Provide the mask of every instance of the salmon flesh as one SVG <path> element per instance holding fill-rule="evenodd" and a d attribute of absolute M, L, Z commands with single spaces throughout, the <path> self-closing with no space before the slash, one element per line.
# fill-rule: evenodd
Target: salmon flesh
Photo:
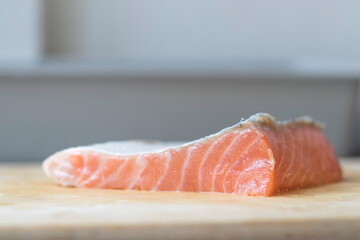
<path fill-rule="evenodd" d="M 336 155 L 333 148 L 323 132 L 321 125 L 307 117 L 298 118 L 292 121 L 278 122 L 269 114 L 259 113 L 217 133 L 191 142 L 157 142 L 129 141 L 111 142 L 67 149 L 56 153 L 44 161 L 43 166 L 45 173 L 57 182 L 65 186 L 96 188 L 126 189 L 156 191 L 184 191 L 230 193 L 257 196 L 271 196 L 281 191 L 317 186 L 342 180 L 342 172 Z"/>

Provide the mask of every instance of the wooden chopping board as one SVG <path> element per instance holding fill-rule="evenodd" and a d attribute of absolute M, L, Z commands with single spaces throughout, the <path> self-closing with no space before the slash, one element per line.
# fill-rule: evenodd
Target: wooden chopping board
<path fill-rule="evenodd" d="M 68 188 L 57 185 L 44 175 L 40 165 L 0 165 L 0 239 L 237 239 L 241 238 L 254 239 L 306 239 L 360 239 L 360 159 L 342 160 L 345 180 L 343 182 L 310 189 L 286 192 L 274 197 L 250 197 L 227 194 L 200 193 L 156 192 Z"/>

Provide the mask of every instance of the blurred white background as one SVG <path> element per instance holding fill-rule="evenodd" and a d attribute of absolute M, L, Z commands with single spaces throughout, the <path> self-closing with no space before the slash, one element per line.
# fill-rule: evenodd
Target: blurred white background
<path fill-rule="evenodd" d="M 360 60 L 360 30 L 359 26 L 360 18 L 360 2 L 355 0 L 335 1 L 322 0 L 288 1 L 281 0 L 265 1 L 261 0 L 249 1 L 225 0 L 192 1 L 128 0 L 123 1 L 113 0 L 100 1 L 96 0 L 68 0 L 58 1 L 45 1 L 46 50 L 50 54 L 54 54 L 100 58 L 108 58 L 166 60 L 192 59 L 201 60 L 246 59 L 277 60 L 307 58 L 313 58 Z"/>
<path fill-rule="evenodd" d="M 339 155 L 350 155 L 359 153 L 359 101 L 358 94 L 360 75 L 360 2 L 355 0 L 335 1 L 316 0 L 312 1 L 242 1 L 228 0 L 224 1 L 92 0 L 26 0 L 0 0 L 0 161 L 40 161 L 48 155 L 65 147 L 112 140 L 120 140 L 140 138 L 166 140 L 192 140 L 212 133 L 261 111 L 269 112 L 281 120 L 306 115 L 327 123 L 326 132 Z"/>

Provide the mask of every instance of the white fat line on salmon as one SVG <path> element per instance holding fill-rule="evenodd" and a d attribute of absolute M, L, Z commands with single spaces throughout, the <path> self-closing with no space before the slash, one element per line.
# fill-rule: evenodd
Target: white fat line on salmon
<path fill-rule="evenodd" d="M 245 175 L 246 175 L 247 172 L 251 172 L 252 171 L 261 173 L 261 171 L 253 171 L 261 166 L 260 167 L 264 166 L 264 164 L 266 164 L 262 158 L 251 161 L 250 165 L 245 168 L 244 167 L 244 171 L 242 171 L 237 180 L 235 185 L 235 192 L 239 193 L 239 192 L 236 188 L 239 187 L 239 182 L 242 176 Z M 242 185 L 241 187 L 247 187 L 246 190 L 248 190 L 248 191 L 244 191 L 243 194 L 248 192 L 252 190 L 248 188 L 252 186 L 248 184 L 244 184 L 246 185 Z M 256 178 L 255 179 L 256 181 Z"/>
<path fill-rule="evenodd" d="M 223 189 L 225 192 L 225 185 L 224 187 L 225 181 L 231 169 L 234 168 L 240 158 L 247 155 L 248 154 L 248 150 L 257 143 L 261 136 L 260 133 L 256 139 L 254 139 L 254 140 L 238 158 L 235 161 L 228 170 L 225 176 L 223 184 Z"/>
<path fill-rule="evenodd" d="M 159 185 L 162 183 L 169 170 L 169 165 L 172 159 L 172 157 L 168 150 L 166 153 L 165 151 L 166 160 L 167 160 L 165 169 L 166 169 L 163 174 L 159 179 L 156 185 L 154 186 L 152 190 L 158 190 Z"/>
<path fill-rule="evenodd" d="M 83 185 L 87 184 L 92 181 L 97 179 L 100 176 L 98 176 L 101 171 L 102 170 L 104 165 L 106 161 L 98 159 L 98 162 L 96 170 L 91 173 L 92 174 L 88 176 L 87 180 L 83 181 Z M 96 155 L 98 155 L 97 152 Z"/>
<path fill-rule="evenodd" d="M 64 161 L 59 170 L 59 167 L 55 174 L 56 175 L 63 181 L 63 185 L 68 186 L 74 185 L 73 184 L 74 176 L 73 171 L 74 173 L 74 169 L 73 167 L 69 161 Z"/>
<path fill-rule="evenodd" d="M 226 159 L 224 164 L 221 164 L 221 163 L 229 153 L 234 146 L 235 146 L 236 142 L 239 138 L 243 138 L 241 140 L 244 142 L 248 139 L 246 138 L 250 136 L 246 134 L 250 131 L 244 130 L 240 132 L 239 131 L 238 135 L 231 144 L 232 144 L 227 150 L 227 152 L 223 155 L 222 159 L 218 162 L 217 166 L 214 172 L 215 174 L 213 180 L 213 185 L 215 190 L 215 185 L 218 177 L 219 175 L 219 170 L 218 168 L 223 166 L 226 165 L 227 161 L 228 162 L 232 160 L 226 161 Z M 225 170 L 226 171 L 223 179 L 225 182 L 225 178 L 227 175 L 228 171 L 232 165 L 231 166 L 227 166 L 227 168 L 221 170 L 223 174 Z M 223 187 L 224 183 L 223 181 L 222 187 L 223 189 L 222 189 L 224 192 L 224 187 Z M 235 147 L 235 153 L 237 153 L 237 150 Z M 234 163 L 237 159 L 236 158 L 233 162 L 234 165 Z M 215 191 L 220 191 L 221 193 L 221 190 L 217 190 Z M 239 154 L 235 154 L 237 155 Z"/>
<path fill-rule="evenodd" d="M 75 177 L 68 173 L 73 169 L 73 168 L 71 164 L 65 160 L 63 164 L 60 164 L 60 160 L 58 157 L 55 161 L 57 165 L 53 172 L 53 174 L 56 178 L 58 180 L 61 182 L 61 185 L 66 186 L 74 185 L 72 180 Z"/>
<path fill-rule="evenodd" d="M 329 149 L 331 148 L 331 144 L 330 146 L 329 143 L 326 139 L 322 141 L 324 145 L 324 148 L 322 149 Z M 334 162 L 332 161 L 325 161 L 327 168 L 328 169 L 332 169 Z M 323 153 L 325 152 L 326 154 L 326 158 L 324 158 L 324 160 L 327 159 L 331 159 L 330 152 L 331 151 L 322 151 Z M 336 172 L 334 171 L 332 171 L 332 174 L 336 174 Z"/>
<path fill-rule="evenodd" d="M 178 192 L 181 189 L 184 183 L 185 173 L 186 175 L 186 170 L 189 164 L 189 160 L 191 156 L 191 154 L 193 150 L 193 149 L 194 148 L 190 147 L 187 153 L 187 156 L 184 162 L 184 164 L 182 170 L 182 174 L 180 183 L 178 187 L 177 188 Z"/>
<path fill-rule="evenodd" d="M 253 163 L 264 159 L 257 159 L 250 162 L 249 160 L 249 156 L 247 156 L 248 152 L 248 151 L 243 156 L 245 155 L 247 160 L 246 163 L 247 163 L 244 167 L 239 174 L 239 175 L 236 181 L 234 191 L 237 192 L 236 188 L 238 187 L 239 182 L 242 177 L 244 173 L 246 173 L 249 169 L 251 170 L 255 167 L 252 167 Z M 258 140 L 259 141 L 263 135 L 264 134 L 259 134 L 259 137 L 253 145 L 254 146 Z M 251 148 L 247 149 L 249 150 Z M 274 160 L 273 158 L 272 160 Z"/>
<path fill-rule="evenodd" d="M 301 149 L 302 144 L 301 144 L 303 139 L 302 136 L 302 132 L 304 131 L 301 131 L 300 134 L 297 132 L 295 132 L 295 136 L 294 137 L 296 141 L 295 140 L 296 149 L 298 149 L 294 152 L 297 153 L 295 157 L 297 158 L 299 163 L 301 164 L 303 163 L 303 159 L 302 148 Z M 293 177 L 293 180 L 291 182 L 291 186 L 297 179 L 298 181 L 298 177 Z M 302 166 L 297 166 L 300 167 Z"/>
<path fill-rule="evenodd" d="M 59 161 L 56 157 L 54 161 L 56 163 L 56 167 L 53 171 L 53 175 L 54 175 L 56 180 L 61 180 L 59 179 L 58 178 L 57 173 L 58 173 L 60 166 L 60 165 Z M 61 184 L 63 185 L 62 182 Z"/>
<path fill-rule="evenodd" d="M 325 145 L 324 146 L 324 141 L 319 141 L 319 139 L 318 137 L 314 137 L 314 146 L 317 146 L 315 147 L 314 147 L 317 158 L 320 159 L 320 165 L 324 158 L 324 151 L 320 151 L 317 149 L 324 149 Z M 309 181 L 313 182 L 315 177 L 313 169 L 310 169 L 309 167 L 309 173 L 307 179 Z M 328 162 L 325 164 L 328 164 L 329 161 L 325 161 Z"/>
<path fill-rule="evenodd" d="M 78 178 L 77 181 L 76 185 L 79 186 L 80 186 L 80 181 L 83 177 L 86 172 L 86 171 L 88 164 L 87 165 L 88 161 L 88 156 L 85 154 L 81 154 L 82 160 L 83 158 L 83 163 L 84 163 Z"/>
<path fill-rule="evenodd" d="M 275 160 L 273 152 L 271 148 L 269 148 L 268 151 L 269 160 L 271 161 L 273 169 L 275 168 Z"/>
<path fill-rule="evenodd" d="M 288 158 L 289 157 L 288 150 L 290 144 L 287 140 L 287 134 L 289 134 L 285 131 L 282 133 L 283 137 L 283 154 L 282 154 L 283 156 L 278 167 L 278 168 L 281 172 L 281 169 L 282 165 L 285 165 L 285 169 L 284 170 L 280 176 L 281 176 L 281 180 L 278 182 L 284 182 L 284 178 L 286 177 L 286 164 L 287 164 L 284 160 Z"/>
<path fill-rule="evenodd" d="M 280 133 L 280 138 L 282 142 L 282 147 L 283 147 L 280 159 L 277 161 L 279 161 L 279 165 L 277 169 L 281 170 L 281 166 L 283 163 L 284 158 L 287 146 L 286 143 L 286 135 L 285 137 L 286 132 L 285 131 Z M 280 147 L 277 148 L 280 149 Z M 283 177 L 282 178 L 283 180 Z"/>
<path fill-rule="evenodd" d="M 297 141 L 295 141 L 296 145 L 295 143 L 297 151 L 294 151 L 298 154 L 295 157 L 299 159 L 298 162 L 302 163 L 303 161 L 303 155 L 301 146 L 303 146 L 303 144 L 301 144 L 303 139 L 303 134 L 302 136 L 303 131 L 302 131 L 296 136 L 295 134 L 295 139 L 296 137 Z M 291 183 L 292 186 L 293 184 L 297 179 L 298 181 L 298 178 L 297 177 L 293 177 L 293 180 L 289 183 Z"/>
<path fill-rule="evenodd" d="M 219 167 L 219 163 L 223 160 L 224 157 L 232 147 L 235 143 L 236 141 L 240 136 L 240 134 L 238 134 L 231 142 L 226 149 L 222 154 L 219 161 L 218 161 L 214 170 L 212 174 L 212 190 L 210 191 L 215 191 L 214 187 L 215 183 L 215 176 L 217 171 Z"/>
<path fill-rule="evenodd" d="M 287 179 L 288 177 L 287 182 L 290 187 L 293 182 L 294 182 L 295 178 L 292 173 L 297 171 L 295 170 L 296 171 L 291 171 L 292 168 L 294 164 L 294 158 L 295 160 L 294 155 L 295 155 L 294 152 L 296 152 L 296 146 L 294 138 L 294 136 L 291 136 L 291 145 L 293 146 L 290 148 L 294 150 L 292 151 L 291 152 L 291 158 L 290 163 L 287 168 L 286 173 Z M 292 180 L 289 180 L 289 177 L 292 177 Z"/>
<path fill-rule="evenodd" d="M 304 149 L 306 149 L 308 148 L 308 144 L 307 129 L 306 129 L 302 131 L 301 132 L 301 136 L 300 134 L 302 141 L 303 139 L 303 143 L 302 146 L 304 146 L 301 150 L 301 154 L 300 163 L 303 165 L 301 166 L 307 170 L 305 171 L 308 171 L 306 165 L 305 161 L 309 160 L 305 157 L 307 157 L 305 153 L 304 155 Z M 301 184 L 302 184 L 302 183 L 305 175 L 305 173 L 302 177 L 301 181 L 298 182 Z"/>
<path fill-rule="evenodd" d="M 328 155 L 328 151 L 319 151 L 320 148 L 321 149 L 327 149 L 327 146 L 325 141 L 323 140 L 321 141 L 320 142 L 318 137 L 316 137 L 316 141 L 319 146 L 316 148 L 314 148 L 318 151 L 316 152 L 320 152 L 321 155 L 319 156 L 320 162 L 321 165 L 324 160 L 325 162 L 325 164 L 328 169 L 332 169 L 331 166 L 332 163 L 329 161 L 327 161 Z M 311 182 L 316 177 L 315 174 L 311 174 Z M 312 173 L 314 172 L 313 170 Z"/>
<path fill-rule="evenodd" d="M 253 140 L 243 151 L 240 156 L 240 157 L 248 153 L 248 151 L 263 135 L 258 132 L 257 131 L 257 136 Z M 226 171 L 223 181 L 222 187 L 222 191 L 225 191 L 225 187 L 224 186 L 226 178 L 227 177 L 229 173 L 231 168 L 235 165 L 239 158 L 237 158 L 232 164 L 232 165 L 227 168 Z M 245 135 L 245 140 L 248 136 L 249 138 L 249 136 L 245 134 L 249 132 L 246 130 L 245 130 L 241 132 L 241 136 Z M 215 184 L 216 180 L 217 172 L 215 178 L 214 182 Z M 245 141 L 243 138 L 242 141 Z"/>
<path fill-rule="evenodd" d="M 141 165 L 141 171 L 140 169 L 132 183 L 128 186 L 128 189 L 132 189 L 140 179 L 141 175 L 148 165 L 148 163 L 146 159 L 144 159 L 142 154 L 139 154 L 135 161 L 136 161 L 137 164 Z"/>
<path fill-rule="evenodd" d="M 57 173 L 59 170 L 60 166 L 61 166 L 58 158 L 55 158 L 54 162 L 56 163 L 56 168 L 54 168 L 53 173 L 53 174 L 57 180 L 58 178 Z"/>
<path fill-rule="evenodd" d="M 117 160 L 119 161 L 121 165 L 117 166 L 119 167 L 107 177 L 106 181 L 104 181 L 98 186 L 101 188 L 107 184 L 109 182 L 115 179 L 119 179 L 119 177 L 118 177 L 128 161 L 128 159 L 124 160 Z"/>
<path fill-rule="evenodd" d="M 247 150 L 242 156 L 245 156 L 245 163 L 243 167 L 240 171 L 239 175 L 234 186 L 234 188 L 235 190 L 238 184 L 238 180 L 239 181 L 243 173 L 246 172 L 250 165 L 251 166 L 253 162 L 254 161 L 249 161 L 250 159 L 248 155 L 248 150 L 252 147 L 260 140 L 263 135 L 261 134 L 259 134 L 259 136 L 256 140 Z"/>
<path fill-rule="evenodd" d="M 202 172 L 203 166 L 206 161 L 207 160 L 209 155 L 212 151 L 217 142 L 217 140 L 214 140 L 212 144 L 208 149 L 206 153 L 201 162 L 199 169 L 199 177 L 198 175 L 199 183 L 199 191 L 201 191 L 202 187 Z"/>
<path fill-rule="evenodd" d="M 304 168 L 306 169 L 305 172 L 301 178 L 299 182 L 301 184 L 303 184 L 304 181 L 307 177 L 309 171 L 309 167 Z M 304 139 L 305 143 L 305 147 L 308 148 L 309 144 L 308 146 L 309 141 L 309 137 L 307 133 L 307 131 L 303 134 L 305 134 L 305 138 Z M 304 159 L 302 159 L 302 162 L 307 161 L 308 163 L 308 158 L 306 158 L 306 155 Z M 305 162 L 304 165 L 307 165 Z M 315 159 L 315 156 L 314 157 Z"/>

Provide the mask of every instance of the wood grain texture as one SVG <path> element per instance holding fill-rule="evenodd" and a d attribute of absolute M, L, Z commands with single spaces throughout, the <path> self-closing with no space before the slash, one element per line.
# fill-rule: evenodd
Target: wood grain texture
<path fill-rule="evenodd" d="M 165 239 L 237 239 L 241 237 L 251 239 L 300 239 L 304 238 L 313 239 L 323 238 L 330 239 L 360 239 L 360 161 L 348 161 L 342 161 L 345 178 L 343 182 L 315 188 L 286 192 L 270 198 L 241 196 L 229 194 L 204 193 L 148 192 L 113 190 L 68 188 L 57 185 L 44 175 L 39 165 L 0 165 L 0 239 Z"/>

